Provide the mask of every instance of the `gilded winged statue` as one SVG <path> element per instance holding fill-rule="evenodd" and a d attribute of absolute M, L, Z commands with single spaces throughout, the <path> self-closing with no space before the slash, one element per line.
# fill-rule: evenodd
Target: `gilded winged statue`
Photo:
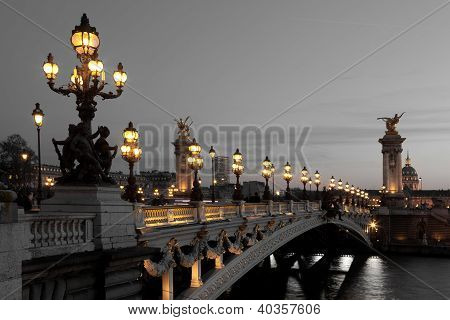
<path fill-rule="evenodd" d="M 190 135 L 190 129 L 193 123 L 194 122 L 190 119 L 190 115 L 183 120 L 182 118 L 178 119 L 173 119 L 176 121 L 178 128 L 178 132 L 179 136 L 189 137 Z"/>
<path fill-rule="evenodd" d="M 385 122 L 386 124 L 386 130 L 387 128 L 386 134 L 390 135 L 394 135 L 398 134 L 397 129 L 396 131 L 396 126 L 399 122 L 401 117 L 403 116 L 405 112 L 403 112 L 400 116 L 396 113 L 393 118 L 387 117 L 383 117 L 377 118 L 377 120 L 381 120 Z"/>

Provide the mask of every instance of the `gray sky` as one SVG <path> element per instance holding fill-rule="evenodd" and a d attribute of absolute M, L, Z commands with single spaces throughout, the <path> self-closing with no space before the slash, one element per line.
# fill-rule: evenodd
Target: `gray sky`
<path fill-rule="evenodd" d="M 379 0 L 290 1 L 238 0 L 123 1 L 112 4 L 106 1 L 7 1 L 10 5 L 68 44 L 71 31 L 85 11 L 99 32 L 101 40 L 100 57 L 110 71 L 121 61 L 129 77 L 129 85 L 161 106 L 170 113 L 181 117 L 191 115 L 196 124 L 216 124 L 261 125 L 327 80 L 379 46 L 434 9 L 445 1 Z M 303 151 L 312 170 L 318 168 L 326 179 L 332 175 L 369 188 L 378 188 L 381 183 L 381 147 L 377 141 L 383 134 L 385 126 L 375 118 L 405 111 L 398 130 L 406 139 L 404 150 L 409 149 L 415 167 L 424 180 L 424 188 L 448 188 L 450 155 L 446 150 L 450 136 L 448 121 L 450 114 L 450 5 L 307 100 L 270 124 L 280 126 L 310 126 L 312 130 Z M 35 129 L 30 115 L 35 102 L 40 102 L 46 115 L 43 131 L 43 162 L 57 163 L 50 138 L 65 139 L 68 124 L 77 121 L 74 99 L 55 94 L 48 89 L 41 68 L 47 54 L 51 51 L 60 67 L 57 84 L 66 84 L 71 71 L 77 63 L 75 53 L 0 2 L 2 81 L 2 112 L 0 138 L 18 132 L 35 147 Z M 124 93 L 119 99 L 99 103 L 94 125 L 107 125 L 111 130 L 111 143 L 121 144 L 121 132 L 130 120 L 138 124 L 172 124 L 172 117 L 129 88 Z M 125 169 L 124 163 L 119 157 L 114 163 L 114 169 Z"/>

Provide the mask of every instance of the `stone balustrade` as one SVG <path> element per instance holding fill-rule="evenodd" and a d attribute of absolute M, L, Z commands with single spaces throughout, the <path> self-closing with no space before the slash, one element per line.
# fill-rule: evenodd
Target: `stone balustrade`
<path fill-rule="evenodd" d="M 168 225 L 181 224 L 192 223 L 196 221 L 196 208 L 193 206 L 183 206 L 144 206 L 139 209 L 140 213 L 144 215 L 144 224 L 147 226 L 153 226 Z"/>
<path fill-rule="evenodd" d="M 71 251 L 90 251 L 94 250 L 93 237 L 94 239 L 94 224 L 95 214 L 71 214 L 39 213 L 37 214 L 30 214 L 22 215 L 20 221 L 25 223 L 29 231 L 29 240 L 28 245 L 33 258 L 52 255 L 67 253 Z"/>
<path fill-rule="evenodd" d="M 209 205 L 205 205 L 204 209 L 205 213 L 206 221 L 211 221 L 231 219 L 235 217 L 239 216 L 239 206 L 234 204 L 207 204 Z"/>
<path fill-rule="evenodd" d="M 167 206 L 142 206 L 137 209 L 137 220 L 143 221 L 143 227 L 160 227 L 191 223 L 221 221 L 235 218 L 236 217 L 251 217 L 266 216 L 282 214 L 296 214 L 320 211 L 320 202 L 311 202 L 307 201 L 293 202 L 274 202 L 270 201 L 261 203 L 225 203 L 219 204 L 204 203 L 194 206 L 189 205 Z"/>

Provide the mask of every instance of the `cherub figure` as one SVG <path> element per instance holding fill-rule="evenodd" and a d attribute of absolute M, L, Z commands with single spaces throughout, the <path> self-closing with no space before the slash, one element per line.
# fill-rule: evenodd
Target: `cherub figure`
<path fill-rule="evenodd" d="M 105 126 L 100 126 L 98 130 L 99 136 L 100 136 L 94 144 L 94 148 L 98 156 L 105 175 L 108 176 L 112 165 L 112 160 L 117 155 L 118 147 L 117 145 L 112 147 L 109 144 L 106 140 L 110 134 L 110 130 Z M 111 150 L 113 152 L 111 155 Z"/>
<path fill-rule="evenodd" d="M 53 143 L 60 162 L 60 167 L 64 177 L 71 172 L 74 168 L 75 164 L 75 156 L 71 150 L 70 151 L 70 146 L 71 142 L 77 133 L 77 126 L 71 123 L 68 128 L 68 133 L 69 133 L 68 137 L 64 140 L 58 141 L 52 138 Z M 57 146 L 63 146 L 62 153 Z"/>
<path fill-rule="evenodd" d="M 96 180 L 96 177 L 101 176 L 103 181 L 108 181 L 107 177 L 104 173 L 101 166 L 99 158 L 95 151 L 91 136 L 88 129 L 82 122 L 77 125 L 77 133 L 70 143 L 70 148 L 79 164 L 77 168 L 77 175 L 76 180 L 79 181 Z"/>

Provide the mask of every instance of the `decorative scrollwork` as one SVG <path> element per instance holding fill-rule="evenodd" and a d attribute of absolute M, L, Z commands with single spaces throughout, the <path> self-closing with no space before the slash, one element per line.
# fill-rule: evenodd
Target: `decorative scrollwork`
<path fill-rule="evenodd" d="M 144 260 L 144 267 L 147 272 L 150 276 L 157 277 L 161 277 L 163 273 L 167 272 L 171 268 L 173 268 L 177 265 L 174 259 L 174 249 L 177 245 L 177 241 L 175 238 L 171 238 L 164 249 L 162 251 L 162 257 L 160 261 L 156 263 L 148 259 Z"/>
<path fill-rule="evenodd" d="M 178 262 L 178 264 L 184 267 L 189 268 L 198 260 L 203 258 L 201 254 L 202 250 L 202 243 L 201 239 L 197 236 L 196 236 L 190 245 L 191 249 L 190 253 L 186 254 L 184 253 L 178 245 L 175 248 L 175 253 L 176 259 Z"/>
<path fill-rule="evenodd" d="M 212 247 L 209 245 L 207 240 L 205 240 L 205 244 L 204 255 L 207 259 L 215 259 L 222 255 L 225 251 L 224 245 L 224 241 L 226 234 L 225 230 L 222 229 L 218 235 L 216 241 L 216 246 Z"/>
<path fill-rule="evenodd" d="M 260 228 L 258 224 L 256 224 L 253 229 L 252 233 L 249 235 L 251 236 L 247 235 L 246 236 L 243 240 L 243 243 L 245 247 L 249 247 L 253 246 L 256 242 L 263 239 L 263 236 L 261 232 L 260 233 Z"/>

